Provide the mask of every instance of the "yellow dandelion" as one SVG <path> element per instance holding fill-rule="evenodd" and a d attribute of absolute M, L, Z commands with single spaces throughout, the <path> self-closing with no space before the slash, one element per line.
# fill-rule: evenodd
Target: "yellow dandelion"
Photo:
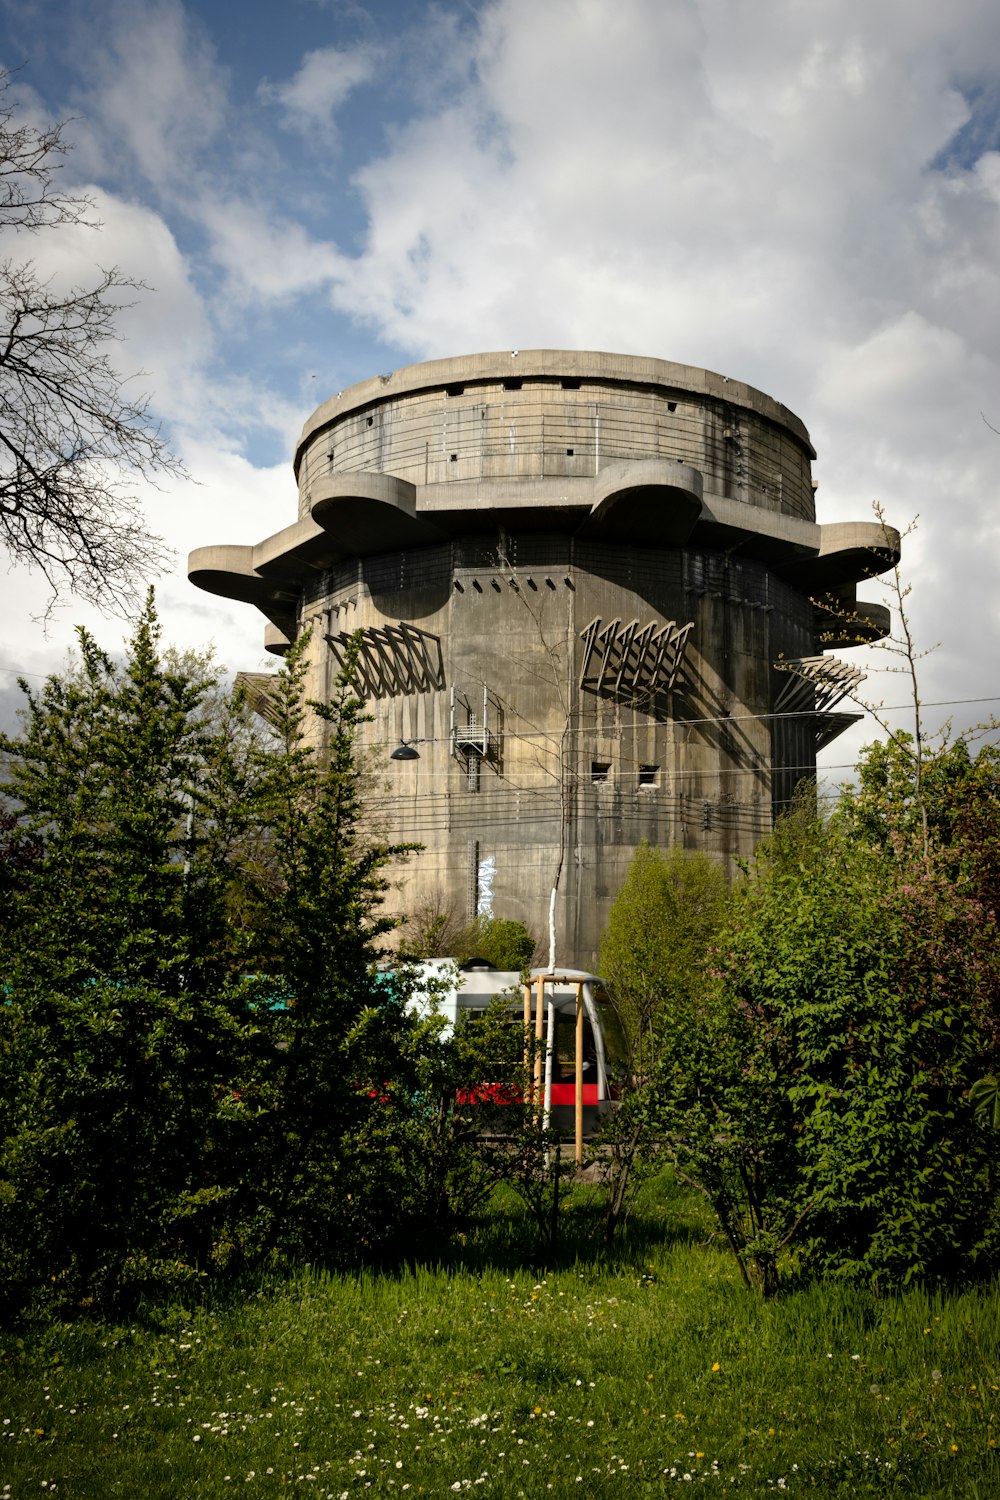
<path fill-rule="evenodd" d="M 712 1372 L 719 1372 L 721 1368 L 720 1362 L 715 1362 L 712 1366 Z"/>
<path fill-rule="evenodd" d="M 959 1451 L 958 1445 L 953 1443 L 951 1446 L 951 1452 L 956 1453 Z"/>

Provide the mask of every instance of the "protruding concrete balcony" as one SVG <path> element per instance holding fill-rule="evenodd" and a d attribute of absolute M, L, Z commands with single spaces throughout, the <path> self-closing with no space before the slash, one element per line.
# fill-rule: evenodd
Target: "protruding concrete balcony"
<path fill-rule="evenodd" d="M 806 589 L 816 596 L 838 591 L 845 586 L 882 574 L 899 562 L 901 554 L 901 539 L 897 530 L 875 522 L 834 522 L 819 526 L 819 550 L 815 555 L 796 564 L 792 574 L 797 585 Z"/>
<path fill-rule="evenodd" d="M 310 508 L 313 519 L 328 533 L 332 554 L 338 556 L 364 556 L 433 543 L 442 539 L 440 531 L 417 513 L 417 485 L 385 473 L 367 472 L 330 475 L 313 481 L 310 490 Z"/>
<path fill-rule="evenodd" d="M 800 419 L 760 391 L 707 371 L 659 361 L 601 353 L 539 350 L 482 354 L 429 362 L 364 382 L 324 403 L 307 422 L 296 455 L 301 520 L 252 547 L 204 547 L 191 555 L 190 577 L 200 588 L 256 605 L 276 627 L 267 649 L 280 650 L 297 629 L 296 609 L 324 569 L 485 535 L 545 533 L 615 546 L 710 550 L 757 560 L 817 605 L 817 641 L 839 646 L 877 639 L 889 629 L 885 608 L 855 602 L 853 585 L 894 565 L 900 546 L 898 533 L 873 522 L 817 524 L 810 475 L 811 445 Z"/>
<path fill-rule="evenodd" d="M 633 540 L 640 536 L 652 546 L 681 546 L 688 540 L 702 512 L 704 484 L 700 471 L 679 461 L 654 459 L 613 463 L 594 476 L 593 485 L 595 497 L 589 513 L 578 529 L 578 534 L 594 540 Z"/>

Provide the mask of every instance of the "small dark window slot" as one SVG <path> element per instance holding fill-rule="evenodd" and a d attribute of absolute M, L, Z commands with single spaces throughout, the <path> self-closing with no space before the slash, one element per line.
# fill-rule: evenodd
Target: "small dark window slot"
<path fill-rule="evenodd" d="M 656 787 L 658 780 L 658 766 L 654 765 L 640 765 L 639 770 L 638 783 L 640 787 Z"/>
<path fill-rule="evenodd" d="M 578 379 L 571 379 L 568 378 L 560 380 L 561 388 L 565 390 L 579 390 L 581 387 L 581 381 Z"/>
<path fill-rule="evenodd" d="M 503 389 L 506 391 L 520 391 L 523 387 L 523 381 L 518 379 L 516 380 L 505 380 L 503 383 Z"/>
<path fill-rule="evenodd" d="M 457 462 L 458 457 L 457 453 L 450 453 L 450 462 Z"/>
<path fill-rule="evenodd" d="M 454 384 L 446 387 L 446 394 L 450 397 L 457 397 L 464 394 L 465 388 L 463 384 Z"/>
<path fill-rule="evenodd" d="M 566 456 L 574 456 L 574 448 L 566 448 Z"/>
<path fill-rule="evenodd" d="M 591 775 L 592 783 L 597 784 L 607 784 L 609 780 L 609 775 L 611 766 L 610 762 L 593 760 L 591 767 Z"/>
<path fill-rule="evenodd" d="M 367 427 L 371 428 L 373 426 L 374 420 L 373 416 L 368 416 L 367 421 Z"/>
<path fill-rule="evenodd" d="M 675 412 L 677 408 L 677 404 L 676 401 L 667 401 L 667 408 L 670 413 Z"/>

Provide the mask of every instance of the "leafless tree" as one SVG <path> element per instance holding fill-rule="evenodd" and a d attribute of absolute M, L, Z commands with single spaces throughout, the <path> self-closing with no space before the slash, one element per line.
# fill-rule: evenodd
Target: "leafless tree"
<path fill-rule="evenodd" d="M 0 264 L 0 541 L 12 560 L 40 569 L 49 584 L 51 604 L 63 590 L 106 607 L 124 608 L 136 601 L 138 586 L 161 569 L 169 556 L 160 539 L 148 534 L 134 489 L 136 481 L 184 472 L 150 418 L 147 397 L 130 395 L 109 356 L 125 295 L 144 288 L 114 268 L 102 271 L 93 283 L 64 290 L 39 275 L 32 260 L 22 256 L 26 235 L 45 234 L 69 225 L 85 224 L 97 231 L 91 199 L 62 191 L 57 178 L 66 149 L 62 125 L 47 130 L 19 122 L 10 94 L 11 75 L 0 69 L 0 236 L 7 238 Z"/>

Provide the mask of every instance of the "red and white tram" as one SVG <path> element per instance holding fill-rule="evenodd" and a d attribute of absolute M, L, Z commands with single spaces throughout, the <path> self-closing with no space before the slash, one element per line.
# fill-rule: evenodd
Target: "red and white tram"
<path fill-rule="evenodd" d="M 578 1159 L 583 1139 L 593 1134 L 603 1116 L 612 1109 L 629 1062 L 624 1030 L 609 989 L 600 977 L 578 969 L 533 970 L 527 983 L 518 972 L 496 970 L 476 959 L 459 966 L 453 960 L 439 959 L 424 961 L 418 968 L 428 983 L 428 992 L 416 991 L 415 1002 L 434 1008 L 450 1028 L 468 1023 L 502 996 L 509 996 L 512 1015 L 520 1013 L 526 1030 L 537 1039 L 534 1094 L 541 1102 L 545 1121 L 566 1136 L 575 1136 Z"/>

